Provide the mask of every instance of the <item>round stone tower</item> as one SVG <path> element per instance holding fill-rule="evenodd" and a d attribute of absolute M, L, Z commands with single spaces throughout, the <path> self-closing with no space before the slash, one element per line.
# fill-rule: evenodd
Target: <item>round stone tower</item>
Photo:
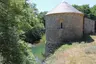
<path fill-rule="evenodd" d="M 55 51 L 55 50 L 59 45 L 64 43 L 64 41 L 72 41 L 81 39 L 83 35 L 83 15 L 84 17 L 83 13 L 82 13 L 67 3 L 65 2 L 63 2 L 60 4 L 55 8 L 51 11 L 47 13 L 45 17 L 46 23 L 45 22 L 46 26 L 46 45 L 45 54 L 48 55 L 49 55 Z"/>

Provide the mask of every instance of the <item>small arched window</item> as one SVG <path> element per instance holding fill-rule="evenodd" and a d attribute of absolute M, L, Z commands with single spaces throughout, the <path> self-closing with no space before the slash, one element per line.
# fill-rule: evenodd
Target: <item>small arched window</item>
<path fill-rule="evenodd" d="M 65 20 L 61 19 L 59 20 L 60 22 L 60 29 L 64 28 L 63 27 L 63 21 Z"/>
<path fill-rule="evenodd" d="M 62 29 L 63 27 L 63 23 L 61 22 L 60 28 Z"/>
<path fill-rule="evenodd" d="M 61 19 L 57 19 L 57 20 L 59 24 L 59 29 L 63 29 L 63 23 L 64 19 L 60 18 Z"/>

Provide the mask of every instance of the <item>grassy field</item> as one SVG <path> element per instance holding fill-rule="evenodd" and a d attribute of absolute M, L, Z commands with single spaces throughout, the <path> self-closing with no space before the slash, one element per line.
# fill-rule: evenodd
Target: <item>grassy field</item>
<path fill-rule="evenodd" d="M 82 43 L 78 42 L 74 42 L 74 43 L 70 45 L 66 44 L 67 45 L 62 45 L 59 49 L 55 51 L 55 53 L 48 58 L 46 60 L 46 64 L 96 64 L 96 36 L 89 36 L 86 38 L 86 42 L 80 42 Z M 92 40 L 89 40 L 90 39 Z"/>

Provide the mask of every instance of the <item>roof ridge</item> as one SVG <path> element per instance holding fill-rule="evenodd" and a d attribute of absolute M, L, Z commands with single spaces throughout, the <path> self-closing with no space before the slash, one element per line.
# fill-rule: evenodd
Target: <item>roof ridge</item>
<path fill-rule="evenodd" d="M 84 14 L 78 10 L 71 5 L 64 1 L 62 2 L 57 6 L 55 7 L 57 8 L 54 8 L 46 14 L 46 15 L 58 13 L 75 13 Z"/>
<path fill-rule="evenodd" d="M 68 4 L 66 1 L 62 1 L 61 3 L 65 3 Z"/>

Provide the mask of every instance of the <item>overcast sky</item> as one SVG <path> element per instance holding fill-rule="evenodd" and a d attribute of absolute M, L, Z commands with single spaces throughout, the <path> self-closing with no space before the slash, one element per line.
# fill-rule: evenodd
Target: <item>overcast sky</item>
<path fill-rule="evenodd" d="M 72 5 L 73 4 L 81 5 L 84 4 L 90 4 L 88 5 L 92 6 L 96 4 L 96 0 L 31 0 L 29 1 L 36 4 L 39 11 L 49 11 L 53 8 L 55 7 L 63 1 L 65 1 L 70 4 Z"/>

